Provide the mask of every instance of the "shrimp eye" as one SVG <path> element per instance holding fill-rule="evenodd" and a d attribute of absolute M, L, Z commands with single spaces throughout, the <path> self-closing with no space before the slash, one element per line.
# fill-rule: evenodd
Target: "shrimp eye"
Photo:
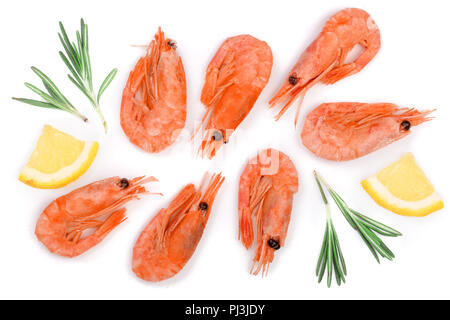
<path fill-rule="evenodd" d="M 201 202 L 199 205 L 199 209 L 202 211 L 207 211 L 209 207 L 207 203 L 205 202 Z"/>
<path fill-rule="evenodd" d="M 123 189 L 125 189 L 129 187 L 129 183 L 128 179 L 124 178 L 122 178 L 119 182 L 119 187 Z"/>
<path fill-rule="evenodd" d="M 167 43 L 170 47 L 172 47 L 176 48 L 176 42 L 172 40 L 168 40 Z"/>
<path fill-rule="evenodd" d="M 221 131 L 217 130 L 213 133 L 212 138 L 212 140 L 217 141 L 221 141 L 223 139 L 223 135 L 222 135 Z"/>
<path fill-rule="evenodd" d="M 294 74 L 288 77 L 290 78 L 288 80 L 291 85 L 295 85 L 298 81 L 298 79 L 296 75 Z"/>
<path fill-rule="evenodd" d="M 280 249 L 280 245 L 278 241 L 271 238 L 271 239 L 268 240 L 268 243 L 269 247 L 274 248 L 272 249 L 276 250 Z"/>
<path fill-rule="evenodd" d="M 409 131 L 411 126 L 411 123 L 409 121 L 405 120 L 402 122 L 401 123 L 401 129 L 403 129 L 405 131 Z"/>

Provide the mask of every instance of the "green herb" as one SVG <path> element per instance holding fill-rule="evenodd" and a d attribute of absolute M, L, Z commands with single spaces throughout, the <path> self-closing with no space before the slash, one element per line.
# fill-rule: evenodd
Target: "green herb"
<path fill-rule="evenodd" d="M 327 286 L 330 287 L 331 285 L 333 270 L 334 269 L 336 281 L 340 287 L 341 282 L 345 283 L 345 277 L 347 274 L 346 266 L 339 242 L 338 237 L 331 218 L 330 207 L 322 187 L 315 171 L 314 174 L 319 188 L 321 195 L 326 207 L 327 218 L 326 221 L 326 227 L 322 245 L 316 269 L 316 277 L 317 275 L 319 284 L 322 280 L 325 272 L 325 267 L 327 270 Z"/>
<path fill-rule="evenodd" d="M 401 236 L 402 234 L 394 229 L 389 227 L 366 216 L 350 208 L 345 202 L 327 183 L 319 173 L 315 172 L 316 177 L 324 184 L 330 194 L 340 210 L 348 222 L 359 234 L 366 244 L 379 264 L 380 260 L 378 254 L 391 261 L 395 256 L 391 250 L 386 246 L 376 233 L 383 236 L 394 237 Z"/>
<path fill-rule="evenodd" d="M 61 110 L 68 112 L 75 115 L 85 121 L 86 123 L 88 119 L 77 110 L 60 91 L 50 78 L 41 71 L 35 67 L 31 67 L 32 71 L 41 79 L 43 84 L 47 91 L 47 93 L 41 90 L 35 86 L 29 83 L 25 83 L 25 86 L 43 98 L 46 101 L 41 101 L 37 100 L 22 98 L 12 98 L 15 100 L 35 106 L 40 107 Z"/>
<path fill-rule="evenodd" d="M 92 70 L 90 61 L 88 39 L 88 26 L 85 24 L 83 19 L 81 19 L 81 27 L 79 31 L 76 31 L 76 36 L 77 40 L 76 44 L 70 41 L 63 25 L 60 21 L 59 24 L 61 33 L 57 33 L 66 53 L 60 51 L 59 54 L 71 73 L 67 76 L 87 97 L 100 117 L 106 133 L 107 131 L 107 124 L 100 110 L 100 98 L 115 76 L 117 72 L 117 69 L 113 69 L 107 76 L 101 85 L 97 94 L 95 94 L 93 87 L 92 74 Z"/>

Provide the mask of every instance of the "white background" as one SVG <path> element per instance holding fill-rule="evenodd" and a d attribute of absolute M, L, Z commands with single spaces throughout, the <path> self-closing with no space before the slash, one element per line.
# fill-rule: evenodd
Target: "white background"
<path fill-rule="evenodd" d="M 450 255 L 448 233 L 450 219 L 446 208 L 425 218 L 409 218 L 396 215 L 378 206 L 359 185 L 360 181 L 407 153 L 412 151 L 448 206 L 448 129 L 450 114 L 448 91 L 450 44 L 448 34 L 450 29 L 449 8 L 447 1 L 271 1 L 47 1 L 2 1 L 0 25 L 2 36 L 0 91 L 1 169 L 0 276 L 0 298 L 112 298 L 163 299 L 202 298 L 267 299 L 341 298 L 450 298 L 449 284 Z M 247 33 L 266 41 L 272 47 L 274 62 L 271 79 L 253 109 L 223 151 L 212 162 L 194 157 L 194 148 L 185 137 L 161 154 L 148 154 L 131 144 L 122 131 L 119 122 L 121 94 L 129 73 L 144 50 L 130 46 L 148 44 L 159 26 L 176 42 L 185 67 L 188 87 L 188 115 L 186 126 L 190 133 L 203 114 L 204 109 L 199 100 L 206 67 L 219 46 L 227 37 Z M 336 163 L 319 159 L 303 147 L 299 138 L 300 129 L 293 126 L 293 109 L 276 123 L 267 103 L 301 53 L 318 34 L 326 20 L 337 11 L 347 7 L 361 7 L 369 12 L 381 30 L 382 46 L 378 55 L 363 71 L 332 86 L 318 85 L 307 94 L 302 110 L 300 128 L 306 114 L 320 103 L 338 101 L 389 102 L 426 109 L 437 108 L 436 119 L 413 129 L 410 136 L 368 156 L 350 162 Z M 48 203 L 73 189 L 103 178 L 116 175 L 130 177 L 144 174 L 155 175 L 161 182 L 150 186 L 153 190 L 164 193 L 164 197 L 149 196 L 128 206 L 129 219 L 115 230 L 100 244 L 80 257 L 69 259 L 50 254 L 35 238 L 34 229 L 37 218 Z M 286 246 L 277 253 L 267 278 L 248 275 L 253 252 L 246 252 L 237 239 L 237 192 L 239 176 L 249 157 L 265 147 L 278 148 L 289 155 L 298 169 L 301 186 L 295 200 Z M 205 170 L 223 172 L 227 179 L 215 201 L 211 218 L 194 256 L 176 277 L 160 283 L 145 283 L 131 272 L 131 251 L 139 233 L 156 212 L 167 204 L 185 183 L 199 182 Z M 385 240 L 397 257 L 392 263 L 384 259 L 379 266 L 360 238 L 349 226 L 335 206 L 332 212 L 348 267 L 347 284 L 327 289 L 325 283 L 318 284 L 314 272 L 325 225 L 325 212 L 312 175 L 312 169 L 318 169 L 354 208 L 403 232 L 403 237 Z M 16 179 L 29 157 L 44 124 L 50 124 L 79 138 L 100 141 L 100 150 L 91 168 L 79 180 L 59 190 L 37 190 L 23 184 Z M 106 137 L 97 117 L 88 102 L 66 77 L 66 69 L 56 52 L 62 48 L 57 37 L 58 21 L 62 19 L 71 37 L 82 16 L 90 27 L 90 47 L 94 81 L 97 87 L 113 66 L 119 68 L 119 73 L 103 97 L 102 109 L 111 128 Z M 10 100 L 12 96 L 35 97 L 22 85 L 24 81 L 40 84 L 30 69 L 32 65 L 39 67 L 52 78 L 69 98 L 90 120 L 89 125 L 66 113 L 36 108 Z"/>

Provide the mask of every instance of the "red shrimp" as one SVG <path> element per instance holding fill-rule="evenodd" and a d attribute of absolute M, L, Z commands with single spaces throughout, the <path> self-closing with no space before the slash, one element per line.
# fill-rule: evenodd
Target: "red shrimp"
<path fill-rule="evenodd" d="M 301 134 L 302 143 L 312 152 L 318 156 L 329 160 L 340 161 L 355 159 L 384 147 L 408 135 L 411 128 L 431 119 L 428 115 L 435 110 L 421 111 L 411 108 L 402 108 L 390 103 L 358 103 L 343 102 L 339 103 L 325 103 L 316 108 L 307 115 Z"/>
<path fill-rule="evenodd" d="M 170 278 L 177 274 L 185 265 L 194 253 L 203 233 L 210 215 L 214 199 L 224 180 L 220 174 L 215 174 L 209 180 L 205 189 L 206 178 L 197 190 L 193 184 L 187 184 L 172 201 L 167 208 L 160 210 L 157 214 L 144 229 L 140 235 L 133 249 L 132 268 L 134 273 L 143 280 L 155 282 Z"/>
<path fill-rule="evenodd" d="M 140 58 L 130 75 L 123 93 L 120 117 L 122 129 L 131 142 L 147 152 L 156 153 L 161 151 L 173 144 L 180 134 L 185 125 L 186 117 L 186 80 L 182 61 L 176 50 L 176 45 L 173 40 L 165 38 L 164 34 L 159 27 L 154 39 L 150 44 L 144 57 Z"/>
<path fill-rule="evenodd" d="M 380 33 L 378 27 L 368 13 L 361 9 L 351 8 L 342 10 L 331 17 L 326 23 L 320 34 L 301 56 L 290 72 L 283 85 L 269 102 L 271 107 L 287 101 L 276 117 L 277 121 L 296 100 L 300 99 L 295 119 L 296 125 L 304 96 L 309 89 L 320 81 L 326 84 L 332 84 L 344 78 L 359 72 L 373 59 L 380 49 Z M 356 45 L 360 45 L 365 49 L 353 62 L 347 63 L 345 61 L 348 54 Z"/>
<path fill-rule="evenodd" d="M 275 251 L 284 246 L 291 215 L 294 194 L 298 191 L 298 176 L 296 168 L 287 155 L 274 149 L 263 150 L 256 158 L 249 161 L 240 178 L 238 207 L 239 211 L 239 239 L 247 250 L 253 245 L 254 237 L 252 214 L 256 218 L 256 239 L 257 247 L 253 265 L 250 272 L 256 276 L 261 270 L 263 276 L 267 274 L 269 265 L 273 260 Z"/>
<path fill-rule="evenodd" d="M 201 96 L 201 101 L 207 109 L 200 125 L 195 131 L 194 136 L 206 121 L 205 132 L 203 137 L 200 150 L 202 155 L 212 158 L 223 144 L 227 143 L 229 138 L 253 107 L 257 99 L 269 80 L 273 61 L 271 50 L 267 43 L 257 39 L 250 35 L 240 35 L 228 39 L 223 43 L 210 63 L 207 69 L 205 81 Z"/>
<path fill-rule="evenodd" d="M 35 233 L 38 239 L 47 247 L 49 251 L 58 255 L 68 257 L 75 257 L 85 252 L 98 244 L 116 227 L 126 219 L 124 205 L 131 200 L 136 199 L 142 194 L 148 193 L 143 185 L 151 181 L 158 181 L 153 177 L 139 177 L 131 180 L 117 177 L 113 177 L 99 181 L 86 185 L 58 198 L 50 203 L 41 214 L 36 224 Z M 88 229 L 93 229 L 93 234 L 83 236 L 83 232 Z"/>

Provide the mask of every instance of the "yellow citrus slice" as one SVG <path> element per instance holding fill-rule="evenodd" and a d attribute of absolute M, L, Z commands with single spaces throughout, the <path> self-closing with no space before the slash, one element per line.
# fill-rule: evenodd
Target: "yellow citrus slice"
<path fill-rule="evenodd" d="M 411 153 L 407 153 L 399 160 L 370 177 L 361 182 L 362 186 L 366 191 L 378 204 L 391 211 L 400 215 L 421 217 L 443 208 L 444 205 L 442 200 L 435 191 L 433 186 L 427 178 L 422 170 L 417 164 L 414 157 Z"/>
<path fill-rule="evenodd" d="M 96 156 L 99 146 L 98 142 L 92 142 L 82 141 L 75 138 L 48 125 L 46 125 L 27 164 L 22 171 L 18 179 L 26 184 L 36 188 L 49 189 L 62 187 L 75 180 L 85 173 L 92 163 Z"/>

